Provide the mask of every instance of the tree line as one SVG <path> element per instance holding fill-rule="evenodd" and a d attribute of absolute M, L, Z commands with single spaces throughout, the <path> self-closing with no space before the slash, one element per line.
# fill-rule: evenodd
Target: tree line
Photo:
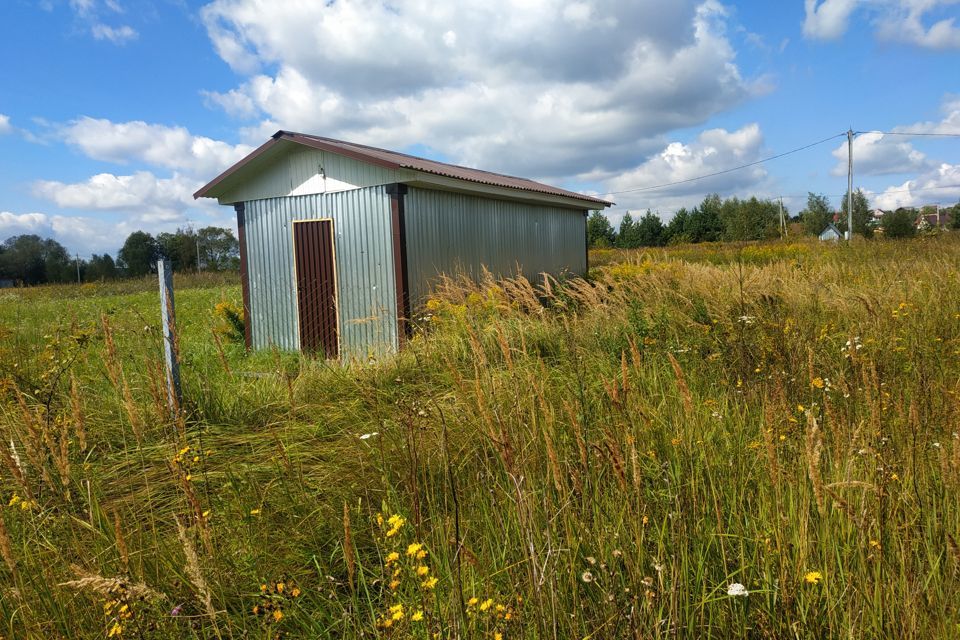
<path fill-rule="evenodd" d="M 603 213 L 596 211 L 588 218 L 587 230 L 589 246 L 629 248 L 687 243 L 763 240 L 777 237 L 780 233 L 780 202 L 752 197 L 748 199 L 732 198 L 724 199 L 712 193 L 693 209 L 681 208 L 667 224 L 658 215 L 649 210 L 637 219 L 627 212 L 616 230 Z M 886 237 L 907 237 L 916 233 L 918 218 L 924 211 L 912 208 L 902 208 L 888 212 L 879 220 L 873 218 L 866 195 L 858 188 L 853 194 L 853 233 L 871 238 L 877 227 L 882 227 Z M 785 206 L 782 214 L 785 221 L 811 235 L 818 235 L 832 222 L 842 234 L 847 230 L 847 196 L 843 198 L 840 212 L 835 212 L 824 195 L 809 192 L 806 207 L 795 216 L 791 216 Z M 952 227 L 960 229 L 960 202 L 948 210 Z"/>
<path fill-rule="evenodd" d="M 172 233 L 160 233 L 155 236 L 143 231 L 135 231 L 128 236 L 114 259 L 109 253 L 94 254 L 88 259 L 79 259 L 69 254 L 65 247 L 55 240 L 32 234 L 17 235 L 9 238 L 0 245 L 0 281 L 10 281 L 26 285 L 73 282 L 91 282 L 129 277 L 140 277 L 155 271 L 157 259 L 161 257 L 170 261 L 175 272 L 237 270 L 239 266 L 239 244 L 231 229 L 209 226 L 198 230 L 178 229 Z"/>

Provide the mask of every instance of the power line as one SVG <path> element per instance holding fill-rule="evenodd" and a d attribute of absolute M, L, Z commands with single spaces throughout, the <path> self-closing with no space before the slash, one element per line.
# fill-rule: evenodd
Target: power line
<path fill-rule="evenodd" d="M 872 130 L 868 131 L 859 131 L 855 132 L 855 135 L 859 135 L 869 133 L 877 133 L 885 135 L 914 136 L 945 137 L 960 137 L 960 133 L 949 133 L 927 132 L 884 131 L 876 130 Z"/>
<path fill-rule="evenodd" d="M 818 141 L 781 153 L 759 160 L 731 168 L 687 179 L 652 186 L 631 188 L 619 191 L 607 192 L 608 195 L 615 195 L 653 190 L 692 182 L 733 172 L 761 164 L 801 151 L 814 147 L 837 138 L 847 136 L 846 131 L 844 133 L 833 135 Z"/>

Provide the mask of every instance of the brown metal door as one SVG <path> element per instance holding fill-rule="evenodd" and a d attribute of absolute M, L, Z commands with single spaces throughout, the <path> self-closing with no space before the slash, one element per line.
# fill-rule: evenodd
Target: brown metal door
<path fill-rule="evenodd" d="M 294 247 L 301 350 L 334 359 L 338 357 L 338 321 L 336 291 L 336 272 L 335 267 L 332 220 L 294 222 Z"/>

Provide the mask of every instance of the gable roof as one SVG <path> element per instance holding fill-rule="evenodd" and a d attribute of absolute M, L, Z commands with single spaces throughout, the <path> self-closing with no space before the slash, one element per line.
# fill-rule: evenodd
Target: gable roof
<path fill-rule="evenodd" d="M 216 197 L 216 186 L 282 141 L 288 141 L 308 147 L 341 155 L 389 169 L 408 169 L 469 182 L 504 188 L 587 201 L 605 207 L 612 206 L 612 202 L 544 184 L 532 180 L 445 163 L 369 146 L 323 137 L 281 130 L 274 134 L 271 139 L 215 178 L 195 193 L 193 198 Z"/>
<path fill-rule="evenodd" d="M 819 235 L 822 236 L 827 232 L 832 230 L 836 235 L 842 237 L 843 235 L 839 229 L 832 223 L 828 223 L 826 227 L 821 231 Z"/>

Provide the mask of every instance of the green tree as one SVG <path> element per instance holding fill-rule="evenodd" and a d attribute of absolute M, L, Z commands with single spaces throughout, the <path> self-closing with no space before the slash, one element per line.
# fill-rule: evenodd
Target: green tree
<path fill-rule="evenodd" d="M 162 232 L 156 236 L 156 242 L 160 256 L 170 261 L 174 272 L 195 271 L 197 263 L 197 234 L 191 229 L 178 229 L 173 233 Z"/>
<path fill-rule="evenodd" d="M 51 282 L 62 282 L 71 281 L 75 276 L 75 266 L 64 247 L 56 241 L 31 234 L 12 236 L 4 242 L 3 251 L 0 255 L 0 277 L 18 280 L 29 285 Z"/>
<path fill-rule="evenodd" d="M 154 271 L 156 261 L 160 254 L 159 246 L 156 240 L 148 233 L 141 231 L 136 231 L 129 235 L 118 253 L 117 262 L 119 267 L 126 276 L 139 277 Z"/>
<path fill-rule="evenodd" d="M 715 242 L 722 238 L 724 231 L 724 226 L 720 216 L 723 203 L 718 194 L 711 194 L 704 198 L 700 205 L 692 210 L 685 225 L 684 232 L 689 237 L 689 241 L 694 243 L 705 242 Z"/>
<path fill-rule="evenodd" d="M 622 219 L 617 236 L 617 246 L 621 248 L 636 248 L 640 246 L 639 236 L 637 223 L 633 219 L 628 211 Z"/>
<path fill-rule="evenodd" d="M 819 235 L 833 219 L 833 211 L 826 196 L 821 194 L 808 193 L 806 208 L 800 214 L 800 218 L 806 233 L 813 235 Z"/>
<path fill-rule="evenodd" d="M 737 198 L 731 198 L 723 202 L 720 213 L 720 217 L 724 227 L 724 239 L 734 241 L 742 241 L 757 240 L 775 237 L 778 235 L 779 221 L 779 205 L 769 200 L 760 200 L 755 197 L 745 200 L 741 200 Z"/>
<path fill-rule="evenodd" d="M 950 227 L 956 229 L 960 229 L 960 201 L 951 208 L 949 216 L 950 222 Z"/>
<path fill-rule="evenodd" d="M 198 230 L 197 235 L 201 262 L 204 269 L 215 271 L 239 270 L 239 242 L 230 229 L 209 226 Z M 609 228 L 609 221 L 606 222 Z"/>
<path fill-rule="evenodd" d="M 587 221 L 587 239 L 590 247 L 609 247 L 614 245 L 616 239 L 616 235 L 612 225 L 606 215 L 600 211 L 593 211 L 590 215 Z"/>
<path fill-rule="evenodd" d="M 873 229 L 871 225 L 871 218 L 868 200 L 859 187 L 853 194 L 853 232 L 868 238 L 873 237 Z M 841 208 L 841 214 L 837 226 L 841 232 L 846 233 L 847 229 L 848 209 L 848 196 L 845 194 L 842 201 Z"/>
<path fill-rule="evenodd" d="M 916 219 L 916 214 L 915 210 L 908 208 L 899 208 L 894 211 L 888 212 L 884 214 L 881 220 L 884 236 L 890 238 L 907 238 L 914 237 L 916 233 L 915 223 Z"/>
<path fill-rule="evenodd" d="M 661 246 L 666 243 L 665 234 L 665 228 L 659 216 L 648 210 L 636 225 L 636 233 L 639 246 Z"/>
<path fill-rule="evenodd" d="M 108 253 L 101 255 L 93 254 L 86 266 L 84 273 L 84 281 L 90 282 L 115 279 L 118 275 L 118 271 L 115 263 L 113 259 Z"/>
<path fill-rule="evenodd" d="M 691 241 L 686 229 L 690 219 L 690 212 L 685 208 L 680 208 L 674 215 L 674 216 L 666 226 L 664 232 L 664 239 L 665 243 L 674 244 L 679 244 Z"/>

